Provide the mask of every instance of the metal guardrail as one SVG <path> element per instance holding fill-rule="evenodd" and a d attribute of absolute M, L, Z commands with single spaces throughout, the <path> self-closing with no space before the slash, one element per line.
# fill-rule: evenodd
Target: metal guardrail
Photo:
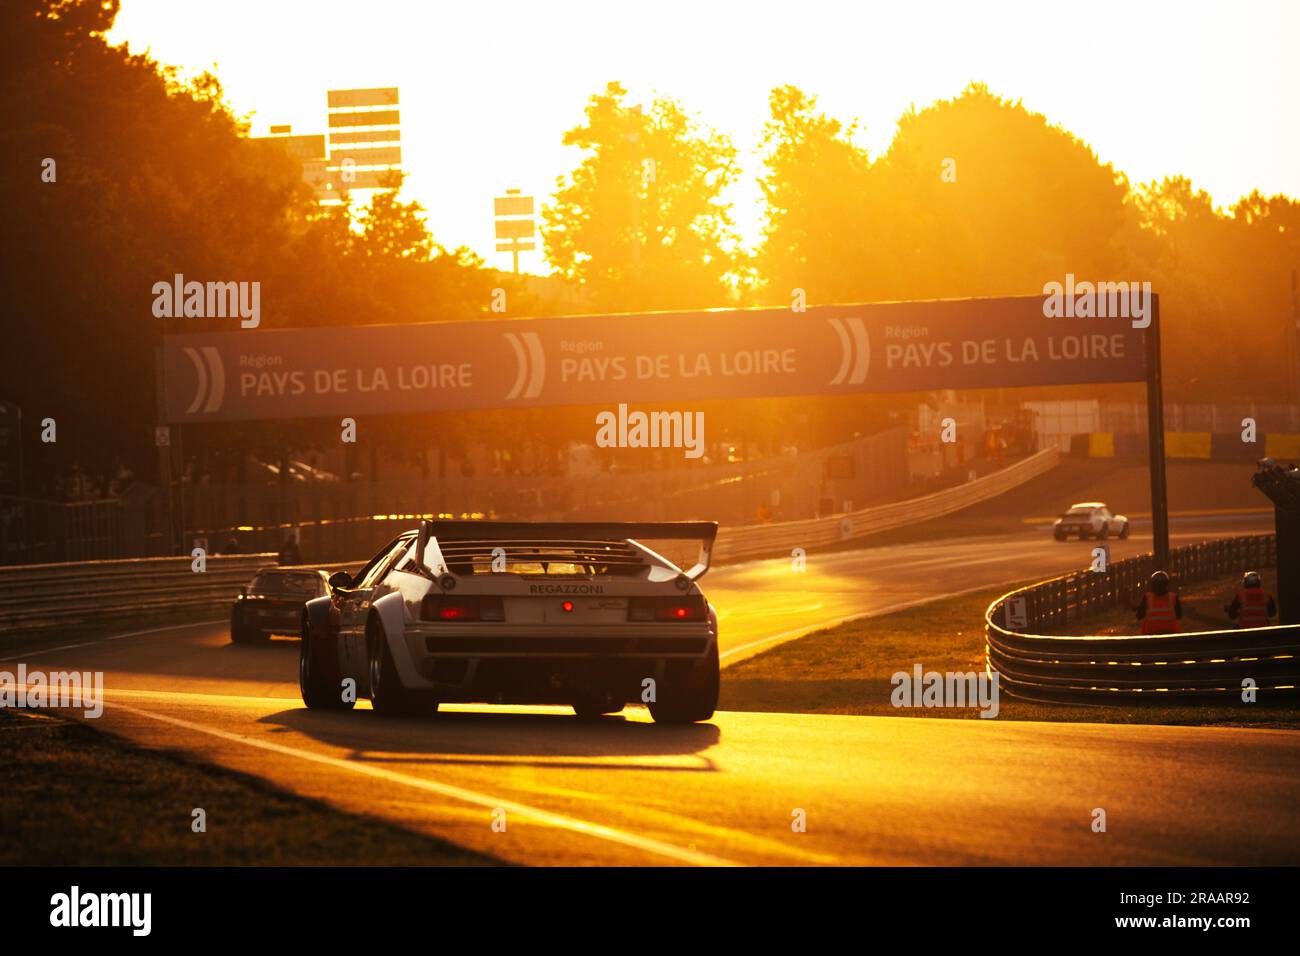
<path fill-rule="evenodd" d="M 193 572 L 190 557 L 168 557 L 0 567 L 0 634 L 47 632 L 52 629 L 183 611 L 228 609 L 241 585 L 247 585 L 259 568 L 276 565 L 275 553 L 232 556 L 208 556 L 204 573 Z M 345 565 L 321 565 L 321 569 L 357 568 L 361 561 Z"/>
<path fill-rule="evenodd" d="M 28 633 L 99 622 L 115 622 L 177 611 L 224 610 L 233 600 L 240 585 L 248 583 L 258 568 L 275 564 L 275 553 L 208 556 L 205 573 L 192 571 L 190 558 L 185 556 L 0 567 L 0 634 Z M 1060 460 L 1059 450 L 1053 447 L 975 481 L 934 494 L 821 519 L 725 529 L 716 538 L 713 561 L 737 561 L 789 553 L 795 547 L 811 549 L 865 537 L 869 534 L 945 515 L 1003 493 L 1054 467 Z M 350 562 L 312 565 L 325 570 L 358 569 L 365 559 Z"/>
<path fill-rule="evenodd" d="M 795 546 L 807 550 L 828 546 L 947 515 L 1003 494 L 1056 467 L 1062 455 L 1055 446 L 1039 452 L 1003 469 L 959 486 L 923 496 L 824 518 L 720 530 L 713 551 L 713 559 L 720 562 L 744 560 L 790 553 Z"/>
<path fill-rule="evenodd" d="M 1139 636 L 1059 636 L 1011 630 L 1007 623 L 1007 603 L 1013 598 L 1024 598 L 1028 629 L 1059 627 L 1112 607 L 1125 606 L 1154 569 L 1153 556 L 1148 554 L 1113 563 L 1105 572 L 1077 572 L 1011 592 L 994 601 L 986 611 L 987 667 L 1000 675 L 1000 688 L 1016 697 L 1043 702 L 1102 703 L 1166 700 L 1240 699 L 1245 679 L 1253 680 L 1261 698 L 1296 694 L 1300 684 L 1300 625 Z M 1206 542 L 1173 550 L 1168 570 L 1176 583 L 1188 583 L 1276 563 L 1276 536 L 1258 535 Z"/>

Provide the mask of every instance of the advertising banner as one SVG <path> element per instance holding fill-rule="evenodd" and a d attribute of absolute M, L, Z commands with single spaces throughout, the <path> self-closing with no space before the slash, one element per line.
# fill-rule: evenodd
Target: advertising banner
<path fill-rule="evenodd" d="M 316 329 L 238 329 L 223 333 L 166 336 L 164 347 L 165 407 L 169 423 L 403 413 L 439 410 L 655 402 L 1141 381 L 1145 376 L 1143 331 L 1125 318 L 1046 317 L 1041 296 L 816 307 L 798 313 L 787 310 L 743 310 L 499 320 Z"/>

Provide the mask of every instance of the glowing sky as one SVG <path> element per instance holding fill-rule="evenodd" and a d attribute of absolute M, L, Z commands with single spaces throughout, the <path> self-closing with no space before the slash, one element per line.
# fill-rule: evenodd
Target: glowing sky
<path fill-rule="evenodd" d="M 422 201 L 435 238 L 446 246 L 469 245 L 498 267 L 509 268 L 509 256 L 493 252 L 491 197 L 515 186 L 544 199 L 579 157 L 560 143 L 563 132 L 580 122 L 587 97 L 617 79 L 642 103 L 661 93 L 679 100 L 705 123 L 734 137 L 747 175 L 734 194 L 736 223 L 748 245 L 760 236 L 757 148 L 772 87 L 790 82 L 819 97 L 822 109 L 841 119 L 860 118 L 873 157 L 888 145 L 903 110 L 955 95 L 973 79 L 1066 127 L 1136 181 L 1183 173 L 1225 206 L 1253 188 L 1300 197 L 1300 3 L 1288 2 L 949 3 L 788 0 L 781 2 L 576 2 L 435 2 L 288 0 L 126 0 L 109 39 L 191 72 L 214 67 L 236 112 L 251 114 L 254 135 L 288 122 L 296 133 L 324 132 L 326 89 L 400 86 L 406 197 Z M 536 252 L 520 260 L 526 271 L 548 271 Z"/>

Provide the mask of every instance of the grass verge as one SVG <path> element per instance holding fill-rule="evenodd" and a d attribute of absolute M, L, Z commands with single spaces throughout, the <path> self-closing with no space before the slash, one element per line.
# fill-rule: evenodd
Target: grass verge
<path fill-rule="evenodd" d="M 137 749 L 118 738 L 56 716 L 30 711 L 0 711 L 0 753 L 4 753 L 5 781 L 0 794 L 0 866 L 267 865 L 491 865 L 499 862 L 377 819 L 354 816 L 276 788 L 254 777 L 198 763 L 168 751 Z M 193 808 L 206 811 L 206 833 L 192 832 Z"/>
<path fill-rule="evenodd" d="M 719 710 L 839 714 L 960 719 L 980 719 L 974 708 L 898 709 L 890 703 L 893 673 L 910 673 L 917 662 L 927 671 L 980 671 L 985 663 L 983 616 L 988 604 L 1013 587 L 1006 586 L 937 601 L 924 606 L 845 623 L 778 646 L 725 669 Z M 1002 693 L 998 719 L 1088 722 L 1148 723 L 1300 728 L 1300 707 L 1261 704 L 1183 705 L 1140 704 L 1116 705 L 1057 705 L 1023 702 Z"/>

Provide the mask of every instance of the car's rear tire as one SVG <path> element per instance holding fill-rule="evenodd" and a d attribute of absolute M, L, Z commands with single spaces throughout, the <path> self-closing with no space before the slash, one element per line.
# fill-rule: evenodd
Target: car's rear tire
<path fill-rule="evenodd" d="M 321 646 L 321 641 L 312 639 L 308 623 L 304 620 L 301 632 L 299 670 L 300 693 L 305 704 L 309 709 L 336 710 L 348 710 L 354 706 L 355 700 L 344 700 L 342 681 L 336 677 L 340 673 L 336 660 L 331 663 L 321 656 L 331 652 Z"/>
<path fill-rule="evenodd" d="M 1118 536 L 1122 540 L 1128 538 L 1130 533 L 1130 524 L 1126 521 L 1122 527 Z"/>
<path fill-rule="evenodd" d="M 1062 531 L 1056 530 L 1053 534 L 1054 539 L 1058 541 L 1065 541 L 1068 537 L 1066 533 Z"/>
<path fill-rule="evenodd" d="M 266 636 L 257 631 L 238 609 L 232 609 L 230 625 L 230 638 L 232 643 L 239 644 L 250 644 L 259 643 L 265 640 Z"/>
<path fill-rule="evenodd" d="M 1098 540 L 1103 540 L 1109 538 L 1109 525 L 1103 525 L 1101 529 L 1097 533 Z"/>
<path fill-rule="evenodd" d="M 435 714 L 438 708 L 438 702 L 433 692 L 425 689 L 409 689 L 403 686 L 394 663 L 382 623 L 374 619 L 367 628 L 367 648 L 369 663 L 369 694 L 373 710 L 382 716 L 425 716 Z"/>
<path fill-rule="evenodd" d="M 583 720 L 596 720 L 605 715 L 616 714 L 622 711 L 625 705 L 623 702 L 615 702 L 605 695 L 591 694 L 580 697 L 571 703 L 577 717 Z"/>
<path fill-rule="evenodd" d="M 717 645 L 715 641 L 706 664 L 703 675 L 695 681 L 675 687 L 670 684 L 662 686 L 656 696 L 657 700 L 648 705 L 652 717 L 656 723 L 679 724 L 693 723 L 709 720 L 716 710 L 720 686 L 720 669 Z"/>

